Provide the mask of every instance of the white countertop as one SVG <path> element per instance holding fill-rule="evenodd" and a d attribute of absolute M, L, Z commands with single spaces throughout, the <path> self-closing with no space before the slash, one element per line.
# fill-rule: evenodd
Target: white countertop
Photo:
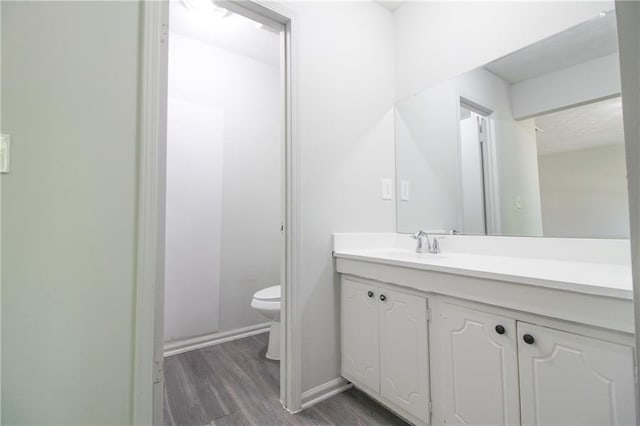
<path fill-rule="evenodd" d="M 337 250 L 333 252 L 336 257 L 410 268 L 483 278 L 551 288 L 569 291 L 630 300 L 633 299 L 631 267 L 627 265 L 533 258 L 500 256 L 447 252 L 441 254 L 415 253 L 415 251 L 397 248 L 381 249 L 367 249 Z"/>

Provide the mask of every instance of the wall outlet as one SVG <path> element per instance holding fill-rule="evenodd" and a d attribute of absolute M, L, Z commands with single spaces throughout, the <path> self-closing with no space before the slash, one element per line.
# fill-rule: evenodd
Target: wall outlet
<path fill-rule="evenodd" d="M 392 180 L 390 179 L 382 179 L 381 183 L 382 185 L 382 199 L 385 200 L 392 200 Z"/>
<path fill-rule="evenodd" d="M 6 134 L 0 134 L 0 173 L 5 173 L 3 174 L 9 173 L 10 165 L 10 135 Z"/>
<path fill-rule="evenodd" d="M 515 204 L 517 209 L 522 209 L 522 199 L 520 195 L 517 195 L 516 197 Z"/>

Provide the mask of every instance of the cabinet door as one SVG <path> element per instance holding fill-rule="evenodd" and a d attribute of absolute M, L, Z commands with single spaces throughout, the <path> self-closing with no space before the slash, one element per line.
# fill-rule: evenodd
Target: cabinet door
<path fill-rule="evenodd" d="M 345 378 L 356 381 L 368 387 L 375 392 L 379 392 L 379 340 L 378 317 L 378 288 L 343 277 L 342 282 L 341 310 L 342 324 L 342 373 Z"/>
<path fill-rule="evenodd" d="M 634 398 L 634 367 L 633 352 L 630 347 L 537 326 L 526 323 L 518 322 L 518 342 L 520 377 L 522 421 L 523 425 L 636 425 L 636 416 Z"/>
<path fill-rule="evenodd" d="M 462 425 L 515 425 L 520 423 L 518 379 L 516 321 L 513 320 L 444 303 L 440 307 L 439 330 L 439 345 L 442 356 L 442 391 L 443 419 L 447 424 Z"/>
<path fill-rule="evenodd" d="M 379 298 L 380 322 L 380 344 L 381 394 L 395 404 L 421 420 L 429 423 L 429 396 L 427 305 L 425 298 L 406 294 L 400 292 L 381 289 Z"/>

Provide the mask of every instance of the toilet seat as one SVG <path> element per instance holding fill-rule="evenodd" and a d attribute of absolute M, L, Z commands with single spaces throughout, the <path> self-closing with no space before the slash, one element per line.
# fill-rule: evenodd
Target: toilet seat
<path fill-rule="evenodd" d="M 265 288 L 256 292 L 253 297 L 255 299 L 261 301 L 275 302 L 279 302 L 281 297 L 281 289 L 280 285 L 276 285 L 271 287 Z"/>
<path fill-rule="evenodd" d="M 255 293 L 250 304 L 253 308 L 261 311 L 269 317 L 277 315 L 279 321 L 279 313 L 281 305 L 281 289 L 279 285 L 275 286 L 269 287 L 260 290 Z"/>

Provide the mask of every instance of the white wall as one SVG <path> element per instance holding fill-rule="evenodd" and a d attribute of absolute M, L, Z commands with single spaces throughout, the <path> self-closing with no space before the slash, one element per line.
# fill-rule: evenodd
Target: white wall
<path fill-rule="evenodd" d="M 303 390 L 307 390 L 340 376 L 339 349 L 339 287 L 333 264 L 331 238 L 332 232 L 393 232 L 395 228 L 395 201 L 381 200 L 380 179 L 394 177 L 393 122 L 393 38 L 392 15 L 377 4 L 366 2 L 294 2 L 286 4 L 296 15 L 299 32 L 298 56 L 299 60 L 299 100 L 302 179 L 301 198 L 302 256 L 301 299 L 303 342 Z"/>
<path fill-rule="evenodd" d="M 558 70 L 516 83 L 512 85 L 512 104 L 513 114 L 515 118 L 531 117 L 576 105 L 592 102 L 596 100 L 619 95 L 620 91 L 619 55 L 616 53 L 595 59 L 570 67 Z"/>
<path fill-rule="evenodd" d="M 397 103 L 396 132 L 397 180 L 410 180 L 411 196 L 409 202 L 400 202 L 398 209 L 398 232 L 414 232 L 418 229 L 439 230 L 463 230 L 463 192 L 461 177 L 458 110 L 461 96 L 492 111 L 490 133 L 495 143 L 497 161 L 495 167 L 498 178 L 497 188 L 500 195 L 501 235 L 541 235 L 542 230 L 537 170 L 537 157 L 534 124 L 532 120 L 514 121 L 511 113 L 509 84 L 483 68 L 479 68 L 456 77 Z M 521 209 L 516 206 L 516 197 L 521 198 Z"/>
<path fill-rule="evenodd" d="M 278 67 L 261 63 L 253 63 L 253 69 L 232 64 L 228 71 L 235 74 L 237 85 L 225 85 L 224 99 L 231 101 L 226 105 L 228 130 L 225 140 L 224 158 L 225 166 L 223 191 L 222 256 L 220 314 L 220 330 L 229 330 L 254 324 L 267 322 L 265 318 L 249 306 L 254 293 L 260 289 L 280 283 L 281 251 L 281 220 L 282 201 L 281 197 L 282 143 L 281 132 L 282 120 L 280 90 L 280 73 Z"/>
<path fill-rule="evenodd" d="M 551 35 L 598 15 L 600 11 L 614 9 L 613 1 L 539 2 L 535 1 L 519 2 L 409 2 L 397 10 L 394 15 L 395 22 L 396 98 L 403 99 L 450 77 L 475 68 Z"/>
<path fill-rule="evenodd" d="M 462 212 L 459 162 L 457 109 L 459 102 L 457 98 L 455 81 L 432 88 L 398 103 L 396 107 L 396 168 L 397 182 L 408 181 L 410 186 L 410 196 L 408 201 L 400 201 L 397 210 L 398 232 L 416 232 L 419 228 L 428 231 L 462 229 Z"/>
<path fill-rule="evenodd" d="M 170 32 L 169 69 L 169 133 L 168 172 L 176 158 L 187 155 L 190 159 L 174 172 L 173 179 L 183 181 L 177 190 L 192 203 L 171 196 L 171 173 L 168 178 L 167 223 L 167 275 L 165 297 L 165 341 L 178 340 L 265 322 L 265 318 L 250 307 L 251 296 L 259 289 L 280 283 L 281 149 L 280 73 L 278 67 L 260 57 L 250 58 L 248 46 L 228 43 L 222 48 L 199 27 L 183 21 L 178 32 Z M 243 25 L 237 15 L 210 24 L 226 26 L 227 36 L 244 40 L 246 31 L 252 32 L 253 42 L 260 34 L 271 41 L 264 44 L 264 49 L 276 49 L 268 57 L 279 56 L 278 35 L 256 28 L 255 24 Z M 182 110 L 188 106 L 189 115 L 171 132 L 178 104 Z M 179 18 L 185 20 L 192 17 L 182 11 L 180 2 L 172 5 L 172 20 L 180 12 Z M 199 146 L 185 144 L 189 135 L 204 138 Z M 201 202 L 205 193 L 216 201 L 205 205 Z M 171 273 L 171 265 L 187 267 Z M 172 212 L 182 213 L 172 221 Z M 185 234 L 186 229 L 194 231 L 193 235 Z M 198 163 L 193 163 L 193 156 L 200 158 Z"/>
<path fill-rule="evenodd" d="M 131 423 L 136 213 L 137 120 L 139 4 L 135 2 L 2 2 L 2 132 L 13 135 L 12 174 L 2 176 L 2 424 L 127 424 Z"/>
<path fill-rule="evenodd" d="M 521 236 L 542 236 L 542 220 L 541 213 L 535 130 L 535 123 L 533 119 L 517 121 L 507 120 L 497 125 L 495 130 L 497 145 L 499 191 L 500 200 L 500 235 Z"/>
<path fill-rule="evenodd" d="M 544 236 L 557 237 L 629 238 L 629 221 L 625 155 L 624 145 L 608 145 L 606 146 L 543 155 L 538 158 Z"/>
<path fill-rule="evenodd" d="M 169 86 L 167 133 L 165 277 L 165 340 L 169 341 L 211 333 L 219 329 L 219 311 L 223 169 L 224 110 L 197 103 L 184 101 L 171 97 L 173 86 Z M 169 55 L 170 73 L 173 77 L 174 57 Z"/>

